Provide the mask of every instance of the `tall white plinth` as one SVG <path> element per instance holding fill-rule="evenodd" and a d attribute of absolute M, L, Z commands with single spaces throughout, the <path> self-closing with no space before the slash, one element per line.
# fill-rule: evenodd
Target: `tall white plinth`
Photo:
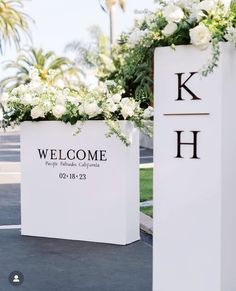
<path fill-rule="evenodd" d="M 197 73 L 202 66 L 207 63 L 210 55 L 210 50 L 201 51 L 191 46 L 178 46 L 175 51 L 168 47 L 164 48 L 157 48 L 155 52 L 155 126 L 154 149 L 155 168 L 154 173 L 154 236 L 153 291 L 236 291 L 236 51 L 234 46 L 227 44 L 222 44 L 219 65 L 215 71 L 206 77 L 202 77 Z"/>

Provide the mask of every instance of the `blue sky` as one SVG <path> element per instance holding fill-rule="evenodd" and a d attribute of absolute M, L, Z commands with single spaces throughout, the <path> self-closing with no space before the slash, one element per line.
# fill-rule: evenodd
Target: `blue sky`
<path fill-rule="evenodd" d="M 88 40 L 88 33 L 87 28 L 93 25 L 99 25 L 106 34 L 109 34 L 109 19 L 107 14 L 102 11 L 98 0 L 32 0 L 25 3 L 25 12 L 31 16 L 35 20 L 35 24 L 31 25 L 32 29 L 33 43 L 35 47 L 41 47 L 47 50 L 52 50 L 61 55 L 67 43 L 74 40 Z M 140 16 L 136 11 L 142 11 L 146 9 L 152 10 L 155 7 L 154 0 L 127 0 L 126 11 L 124 14 L 117 6 L 116 13 L 116 34 L 120 33 L 122 30 L 126 30 L 132 25 L 134 18 Z M 16 50 L 8 49 L 1 60 L 13 58 Z"/>

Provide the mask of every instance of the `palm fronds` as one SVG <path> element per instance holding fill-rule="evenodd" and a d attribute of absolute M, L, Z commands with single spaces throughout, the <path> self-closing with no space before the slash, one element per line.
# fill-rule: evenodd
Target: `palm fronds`
<path fill-rule="evenodd" d="M 18 49 L 23 36 L 30 38 L 30 33 L 29 24 L 32 20 L 28 15 L 24 13 L 22 9 L 24 8 L 23 1 L 25 0 L 0 0 L 0 53 L 4 53 L 2 52 L 7 44 L 11 45 L 14 44 Z"/>
<path fill-rule="evenodd" d="M 9 71 L 10 69 L 14 71 L 14 75 L 7 77 L 0 81 L 0 88 L 3 90 L 8 89 L 12 89 L 22 84 L 25 84 L 29 82 L 29 71 L 32 66 L 38 69 L 40 78 L 43 80 L 46 80 L 51 70 L 56 70 L 55 75 L 51 82 L 56 82 L 60 77 L 69 87 L 70 83 L 70 79 L 74 79 L 73 84 L 76 78 L 78 85 L 81 81 L 81 77 L 83 76 L 83 73 L 75 63 L 66 57 L 58 57 L 53 51 L 44 52 L 42 48 L 38 49 L 30 47 L 21 50 L 16 60 L 12 60 L 5 62 L 4 69 Z"/>

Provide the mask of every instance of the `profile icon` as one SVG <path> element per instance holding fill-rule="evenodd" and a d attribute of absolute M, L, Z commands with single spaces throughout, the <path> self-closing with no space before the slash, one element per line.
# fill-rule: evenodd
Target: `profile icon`
<path fill-rule="evenodd" d="M 19 277 L 17 274 L 15 275 L 14 276 L 13 282 L 15 283 L 19 283 L 20 282 Z"/>
<path fill-rule="evenodd" d="M 10 273 L 8 279 L 9 283 L 14 286 L 18 286 L 22 284 L 23 284 L 24 280 L 24 275 L 19 271 L 14 271 Z"/>

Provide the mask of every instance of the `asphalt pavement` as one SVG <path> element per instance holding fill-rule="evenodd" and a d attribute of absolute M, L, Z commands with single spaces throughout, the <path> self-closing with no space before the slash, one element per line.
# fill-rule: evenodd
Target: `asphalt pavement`
<path fill-rule="evenodd" d="M 18 133 L 13 132 L 0 134 L 0 184 L 0 291 L 12 291 L 16 290 L 29 291 L 120 291 L 152 291 L 152 238 L 148 235 L 142 232 L 140 241 L 131 244 L 127 246 L 119 246 L 115 245 L 66 240 L 21 236 L 20 229 L 20 184 L 14 180 L 14 173 L 19 171 L 20 153 L 20 137 Z M 14 287 L 8 280 L 9 274 L 15 271 L 20 271 L 24 277 L 24 282 L 20 286 L 17 282 Z M 152 150 L 140 149 L 141 156 L 140 160 L 143 164 L 152 162 Z M 23 281 L 20 275 L 15 278 L 14 275 L 11 280 Z"/>

